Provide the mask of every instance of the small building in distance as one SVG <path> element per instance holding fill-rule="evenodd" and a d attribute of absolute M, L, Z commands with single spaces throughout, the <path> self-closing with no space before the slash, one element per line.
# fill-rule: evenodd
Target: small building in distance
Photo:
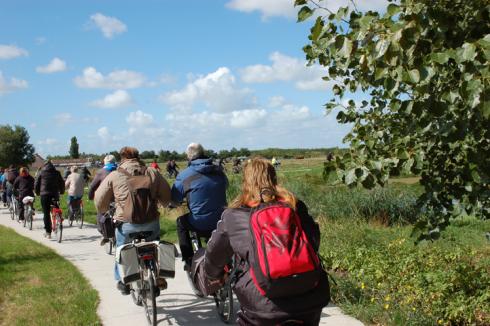
<path fill-rule="evenodd" d="M 51 161 L 55 167 L 69 167 L 74 166 L 83 167 L 87 167 L 89 168 L 93 166 L 95 162 L 94 162 L 92 158 L 88 157 L 90 158 L 69 159 L 52 159 Z"/>
<path fill-rule="evenodd" d="M 45 159 L 40 156 L 40 155 L 36 153 L 35 155 L 34 153 L 35 161 L 29 166 L 29 170 L 33 171 L 37 171 L 40 168 L 44 166 Z"/>

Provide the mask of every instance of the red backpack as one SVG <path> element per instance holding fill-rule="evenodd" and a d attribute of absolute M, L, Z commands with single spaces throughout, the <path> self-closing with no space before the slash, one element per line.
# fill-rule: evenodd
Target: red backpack
<path fill-rule="evenodd" d="M 263 203 L 251 210 L 250 223 L 250 228 L 252 243 L 249 260 L 251 278 L 261 294 L 269 298 L 290 297 L 304 293 L 316 287 L 324 273 L 318 256 L 302 228 L 301 221 L 296 211 L 284 203 L 275 202 L 273 203 Z"/>

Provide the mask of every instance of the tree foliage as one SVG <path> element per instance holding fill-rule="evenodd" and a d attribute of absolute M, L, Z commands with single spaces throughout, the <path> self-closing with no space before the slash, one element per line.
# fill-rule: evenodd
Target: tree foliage
<path fill-rule="evenodd" d="M 328 75 L 323 79 L 332 81 L 334 97 L 325 105 L 328 112 L 337 111 L 337 122 L 353 126 L 343 141 L 350 145 L 350 152 L 326 165 L 325 173 L 335 173 L 341 181 L 350 186 L 361 185 L 368 188 L 387 184 L 390 174 L 402 171 L 419 175 L 425 191 L 418 201 L 425 217 L 417 225 L 418 229 L 429 229 L 429 233 L 420 237 L 437 237 L 440 229 L 446 226 L 454 215 L 471 214 L 486 218 L 490 217 L 490 107 L 489 68 L 490 46 L 490 5 L 488 0 L 404 0 L 388 5 L 385 13 L 357 11 L 356 7 L 341 7 L 335 14 L 322 6 L 329 1 L 296 0 L 295 5 L 302 6 L 298 14 L 298 21 L 303 21 L 315 13 L 319 14 L 311 30 L 308 43 L 303 49 L 310 64 L 317 62 L 326 68 Z M 367 99 L 360 103 L 348 98 L 352 95 Z"/>
<path fill-rule="evenodd" d="M 70 147 L 69 153 L 71 158 L 76 159 L 77 159 L 80 157 L 79 150 L 79 145 L 76 137 L 75 136 L 71 138 Z"/>
<path fill-rule="evenodd" d="M 13 128 L 9 125 L 0 125 L 0 166 L 5 167 L 12 165 L 19 167 L 20 166 L 26 166 L 35 161 L 34 153 L 35 149 L 33 145 L 29 143 L 29 134 L 25 128 L 17 125 Z"/>

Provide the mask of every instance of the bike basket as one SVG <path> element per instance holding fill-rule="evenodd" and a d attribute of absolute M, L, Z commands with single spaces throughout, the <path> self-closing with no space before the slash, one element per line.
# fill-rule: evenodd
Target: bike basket
<path fill-rule="evenodd" d="M 140 278 L 139 268 L 139 264 L 137 248 L 132 244 L 127 244 L 117 247 L 116 252 L 116 261 L 119 274 L 121 278 L 121 282 L 125 284 L 136 281 Z"/>
<path fill-rule="evenodd" d="M 159 271 L 159 275 L 166 278 L 175 278 L 175 247 L 172 243 L 161 241 L 158 246 L 158 257 Z"/>

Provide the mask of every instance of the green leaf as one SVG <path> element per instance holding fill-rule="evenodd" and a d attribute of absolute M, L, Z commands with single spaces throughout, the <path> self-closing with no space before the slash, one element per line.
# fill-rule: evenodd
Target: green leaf
<path fill-rule="evenodd" d="M 317 17 L 315 24 L 312 29 L 311 35 L 313 41 L 317 41 L 322 31 L 324 25 L 323 22 L 322 17 Z"/>
<path fill-rule="evenodd" d="M 352 42 L 349 38 L 345 37 L 344 40 L 341 50 L 339 51 L 339 55 L 340 55 L 345 58 L 349 58 L 351 54 L 353 45 L 352 46 Z"/>
<path fill-rule="evenodd" d="M 409 76 L 411 82 L 415 84 L 419 82 L 420 80 L 420 74 L 418 70 L 417 69 L 413 69 L 408 72 Z"/>
<path fill-rule="evenodd" d="M 390 40 L 386 39 L 387 38 L 382 38 L 382 39 L 378 41 L 375 48 L 376 54 L 375 58 L 377 59 L 381 57 L 385 54 L 388 49 L 390 45 Z"/>
<path fill-rule="evenodd" d="M 350 169 L 345 176 L 345 184 L 347 185 L 351 185 L 356 182 L 357 178 L 356 175 L 356 169 Z"/>
<path fill-rule="evenodd" d="M 476 56 L 476 46 L 473 44 L 469 43 L 465 43 L 462 47 L 463 50 L 462 55 L 462 59 L 465 61 L 473 61 Z"/>
<path fill-rule="evenodd" d="M 431 59 L 436 62 L 440 64 L 444 64 L 447 63 L 450 58 L 449 54 L 447 52 L 443 52 L 441 53 L 434 53 L 431 55 Z"/>
<path fill-rule="evenodd" d="M 307 4 L 307 0 L 295 0 L 294 5 L 295 6 L 305 5 Z"/>
<path fill-rule="evenodd" d="M 488 119 L 490 118 L 490 101 L 485 101 L 482 106 L 481 108 L 482 110 L 483 116 Z"/>
<path fill-rule="evenodd" d="M 307 19 L 313 15 L 314 11 L 307 6 L 303 6 L 298 13 L 298 17 L 297 22 L 301 22 Z"/>
<path fill-rule="evenodd" d="M 375 80 L 378 80 L 384 77 L 385 77 L 386 73 L 386 68 L 376 68 L 375 73 Z"/>
<path fill-rule="evenodd" d="M 397 14 L 401 11 L 401 9 L 398 5 L 394 4 L 389 4 L 387 8 L 387 11 L 390 16 L 396 15 Z"/>

